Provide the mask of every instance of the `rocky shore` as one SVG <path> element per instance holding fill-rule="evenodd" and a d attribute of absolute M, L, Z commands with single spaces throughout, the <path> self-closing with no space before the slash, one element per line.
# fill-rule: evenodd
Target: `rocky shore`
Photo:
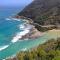
<path fill-rule="evenodd" d="M 32 28 L 29 33 L 21 37 L 23 38 L 20 39 L 35 39 L 43 35 L 43 33 L 38 31 L 36 28 Z"/>
<path fill-rule="evenodd" d="M 13 18 L 18 19 L 22 19 L 26 21 L 26 24 L 24 24 L 24 27 L 30 30 L 29 31 L 26 35 L 21 36 L 23 37 L 19 39 L 34 39 L 44 35 L 44 33 L 37 30 L 33 24 L 33 20 L 29 18 L 22 16 L 17 16 L 19 15 L 12 17 Z M 29 29 L 29 27 L 30 27 L 30 28 Z"/>
<path fill-rule="evenodd" d="M 26 21 L 30 24 L 34 22 L 33 21 L 31 18 L 29 18 L 22 16 L 17 15 L 12 17 L 13 18 L 22 19 Z"/>

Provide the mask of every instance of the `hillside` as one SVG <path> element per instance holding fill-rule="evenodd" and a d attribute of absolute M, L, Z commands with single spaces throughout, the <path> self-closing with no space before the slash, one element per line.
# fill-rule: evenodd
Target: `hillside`
<path fill-rule="evenodd" d="M 18 14 L 18 15 L 28 17 L 26 18 L 31 18 L 35 23 L 39 23 L 41 25 L 54 25 L 58 24 L 59 26 L 60 22 L 60 0 L 35 0 L 25 8 L 23 9 L 24 10 L 19 13 Z"/>

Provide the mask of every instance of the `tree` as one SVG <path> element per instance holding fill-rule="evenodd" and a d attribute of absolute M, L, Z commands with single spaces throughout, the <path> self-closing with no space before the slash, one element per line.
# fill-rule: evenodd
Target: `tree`
<path fill-rule="evenodd" d="M 46 58 L 46 53 L 43 49 L 39 48 L 37 49 L 38 53 L 37 51 L 38 57 L 39 58 L 41 59 L 39 60 L 45 60 Z"/>
<path fill-rule="evenodd" d="M 58 56 L 53 59 L 51 60 L 60 60 L 60 56 Z"/>
<path fill-rule="evenodd" d="M 56 55 L 56 54 L 55 50 L 50 50 L 48 53 L 48 60 L 52 60 Z"/>
<path fill-rule="evenodd" d="M 21 52 L 17 54 L 17 59 L 20 60 L 24 60 L 25 53 L 23 52 Z"/>

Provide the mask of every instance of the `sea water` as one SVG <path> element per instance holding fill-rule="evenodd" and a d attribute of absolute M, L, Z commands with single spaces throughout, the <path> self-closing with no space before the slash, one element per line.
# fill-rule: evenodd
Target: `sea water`
<path fill-rule="evenodd" d="M 4 56 L 4 54 L 6 54 L 5 52 L 4 54 L 1 54 L 3 50 L 4 50 L 7 48 L 13 43 L 16 42 L 21 37 L 19 36 L 19 38 L 18 38 L 18 36 L 20 34 L 20 35 L 22 35 L 22 33 L 24 32 L 24 34 L 26 34 L 26 32 L 28 32 L 27 30 L 22 30 L 22 29 L 20 29 L 20 24 L 21 26 L 26 22 L 21 19 L 19 20 L 19 19 L 10 19 L 9 17 L 16 15 L 18 13 L 18 11 L 21 11 L 24 7 L 21 8 L 3 8 L 3 9 L 0 9 L 0 60 L 7 57 L 5 57 L 6 55 Z M 17 40 L 16 41 L 14 37 L 17 37 L 17 38 L 16 38 Z M 7 53 L 9 54 L 7 50 Z M 17 35 L 17 34 L 19 34 Z M 8 56 L 8 55 L 7 55 Z M 3 56 L 3 57 L 2 57 Z"/>

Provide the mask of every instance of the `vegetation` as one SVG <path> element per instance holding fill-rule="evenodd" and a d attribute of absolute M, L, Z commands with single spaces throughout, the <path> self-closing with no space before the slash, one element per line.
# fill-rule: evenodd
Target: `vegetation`
<path fill-rule="evenodd" d="M 19 52 L 16 56 L 16 59 L 13 60 L 60 60 L 60 38 L 59 38 L 56 40 L 52 39 L 47 42 L 43 44 L 38 46 L 38 47 L 35 48 L 30 51 Z M 14 59 L 9 59 L 12 60 Z"/>
<path fill-rule="evenodd" d="M 47 27 L 46 25 L 46 27 L 37 25 L 35 23 L 35 28 L 40 31 L 43 32 L 54 29 L 59 29 L 55 26 L 51 26 Z"/>

